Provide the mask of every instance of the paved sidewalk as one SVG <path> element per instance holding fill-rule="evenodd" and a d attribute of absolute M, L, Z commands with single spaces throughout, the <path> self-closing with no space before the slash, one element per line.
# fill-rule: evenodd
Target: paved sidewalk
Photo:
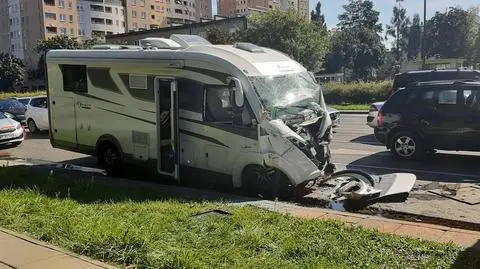
<path fill-rule="evenodd" d="M 54 247 L 20 234 L 0 228 L 0 269 L 34 269 L 58 269 L 62 268 L 75 269 L 114 269 L 115 267 L 96 261 L 90 259 L 86 257 L 68 252 L 64 250 Z"/>
<path fill-rule="evenodd" d="M 395 220 L 380 217 L 336 211 L 327 209 L 304 207 L 280 202 L 266 201 L 255 201 L 243 203 L 263 208 L 268 210 L 303 218 L 310 219 L 332 219 L 339 220 L 351 225 L 360 226 L 367 228 L 375 229 L 383 233 L 386 233 L 432 241 L 442 242 L 444 243 L 451 242 L 465 248 L 470 248 L 480 252 L 480 232 L 475 231 L 452 228 L 445 226 L 421 223 Z"/>

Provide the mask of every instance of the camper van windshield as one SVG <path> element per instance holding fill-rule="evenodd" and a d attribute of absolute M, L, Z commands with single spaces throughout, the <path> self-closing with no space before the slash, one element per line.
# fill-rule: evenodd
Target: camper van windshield
<path fill-rule="evenodd" d="M 305 106 L 312 102 L 318 103 L 320 98 L 320 87 L 310 75 L 307 71 L 306 72 L 298 73 L 274 76 L 251 77 L 250 80 L 258 95 L 266 109 L 270 111 L 274 108 Z"/>

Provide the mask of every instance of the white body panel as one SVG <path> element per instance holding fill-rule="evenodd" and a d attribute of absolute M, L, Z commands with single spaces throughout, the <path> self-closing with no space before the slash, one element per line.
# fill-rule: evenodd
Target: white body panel
<path fill-rule="evenodd" d="M 25 113 L 25 118 L 28 122 L 29 119 L 34 121 L 38 129 L 42 131 L 44 130 L 48 130 L 49 129 L 48 108 L 46 107 L 40 107 L 36 105 L 40 99 L 45 99 L 46 102 L 46 97 L 34 97 L 32 98 L 31 98 L 27 105 L 27 110 Z"/>
<path fill-rule="evenodd" d="M 125 160 L 152 166 L 150 161 L 160 159 L 157 126 L 157 104 L 149 93 L 153 90 L 156 97 L 159 89 L 151 89 L 151 83 L 160 77 L 167 77 L 176 80 L 190 80 L 206 85 L 226 85 L 224 74 L 240 79 L 245 91 L 245 98 L 252 113 L 251 117 L 261 124 L 253 127 L 239 127 L 206 121 L 205 111 L 184 110 L 180 101 L 178 126 L 179 130 L 179 165 L 205 170 L 231 176 L 234 187 L 240 187 L 242 172 L 245 167 L 252 164 L 271 166 L 284 172 L 295 186 L 322 175 L 319 169 L 301 150 L 284 138 L 269 136 L 267 145 L 260 143 L 257 127 L 262 125 L 262 111 L 260 102 L 245 74 L 262 76 L 264 72 L 279 74 L 291 72 L 306 71 L 303 67 L 283 54 L 270 50 L 263 54 L 257 54 L 236 50 L 231 46 L 199 46 L 181 50 L 171 51 L 167 50 L 147 51 L 130 50 L 116 51 L 109 50 L 85 51 L 52 51 L 47 54 L 47 62 L 51 141 L 54 147 L 95 155 L 97 147 L 105 138 L 114 140 Z M 87 92 L 78 92 L 66 91 L 64 87 L 62 64 L 71 65 L 84 65 L 88 71 Z M 132 88 L 133 80 L 132 74 L 146 75 L 145 91 Z M 103 69 L 101 79 L 95 81 L 95 74 L 89 71 Z M 111 84 L 107 87 L 102 87 L 107 80 Z M 144 94 L 149 96 L 142 99 L 139 96 Z M 180 95 L 183 88 L 179 83 Z M 257 69 L 258 64 L 261 64 L 261 70 Z M 279 153 L 278 146 L 282 148 Z"/>

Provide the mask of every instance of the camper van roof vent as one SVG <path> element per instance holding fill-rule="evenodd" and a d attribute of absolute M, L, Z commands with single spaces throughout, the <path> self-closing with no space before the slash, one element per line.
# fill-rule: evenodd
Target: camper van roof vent
<path fill-rule="evenodd" d="M 124 49 L 143 49 L 139 46 L 127 45 L 122 45 L 106 44 L 102 44 L 100 45 L 96 45 L 92 46 L 92 49 L 98 50 L 102 50 L 117 49 L 117 50 Z"/>
<path fill-rule="evenodd" d="M 181 46 L 186 48 L 187 47 L 198 45 L 212 45 L 210 42 L 203 38 L 199 36 L 195 35 L 174 34 L 173 34 L 170 37 L 170 39 L 176 42 L 181 45 Z"/>
<path fill-rule="evenodd" d="M 251 43 L 241 42 L 237 42 L 239 43 L 235 43 L 234 47 L 239 49 L 254 53 L 261 53 L 265 52 L 262 47 L 256 45 Z"/>
<path fill-rule="evenodd" d="M 174 41 L 170 39 L 165 38 L 153 37 L 148 37 L 150 38 L 146 38 L 139 40 L 139 45 L 145 48 L 167 49 L 181 49 L 182 47 L 181 45 Z"/>

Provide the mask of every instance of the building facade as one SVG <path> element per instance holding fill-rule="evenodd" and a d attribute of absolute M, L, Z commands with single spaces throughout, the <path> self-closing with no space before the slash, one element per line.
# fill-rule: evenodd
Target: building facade
<path fill-rule="evenodd" d="M 263 13 L 273 9 L 288 10 L 295 10 L 304 17 L 309 20 L 310 19 L 309 6 L 309 0 L 217 0 L 218 15 L 229 17 L 245 16 L 249 16 L 254 14 Z"/>
<path fill-rule="evenodd" d="M 2 52 L 11 53 L 24 61 L 28 68 L 36 68 L 39 56 L 34 50 L 37 41 L 61 34 L 72 36 L 78 36 L 78 31 L 77 0 L 0 0 L 1 15 L 0 24 L 0 30 L 1 44 L 0 48 Z"/>
<path fill-rule="evenodd" d="M 167 15 L 166 0 L 125 0 L 124 2 L 126 6 L 125 8 L 126 12 L 125 16 L 126 20 L 126 31 L 130 32 L 137 31 L 142 31 L 151 29 L 155 29 L 167 26 L 167 21 L 166 19 Z"/>
<path fill-rule="evenodd" d="M 120 34 L 126 32 L 125 13 L 122 0 L 78 0 L 77 6 L 78 14 L 78 20 L 79 26 L 78 31 L 78 35 L 81 40 L 95 38 L 101 41 L 105 40 L 106 35 Z"/>

